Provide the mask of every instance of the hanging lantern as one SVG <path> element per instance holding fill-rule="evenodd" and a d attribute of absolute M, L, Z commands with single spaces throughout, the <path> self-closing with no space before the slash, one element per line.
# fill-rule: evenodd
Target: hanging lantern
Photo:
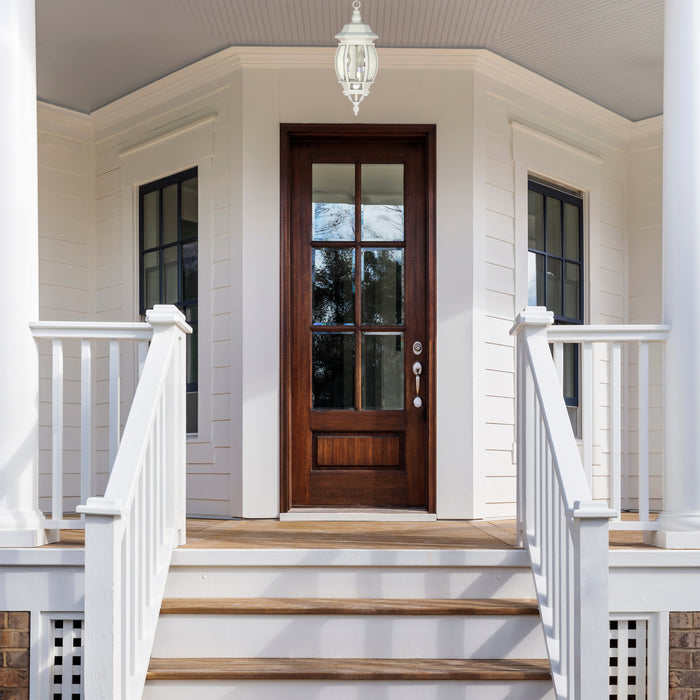
<path fill-rule="evenodd" d="M 343 94 L 349 98 L 353 105 L 354 115 L 358 115 L 360 102 L 369 94 L 369 90 L 376 76 L 378 67 L 377 53 L 373 42 L 379 37 L 372 32 L 369 26 L 362 22 L 359 0 L 354 0 L 353 5 L 353 13 L 351 22 L 345 25 L 342 30 L 335 37 L 339 44 L 336 52 L 335 63 L 335 68 L 338 79 L 343 88 Z"/>

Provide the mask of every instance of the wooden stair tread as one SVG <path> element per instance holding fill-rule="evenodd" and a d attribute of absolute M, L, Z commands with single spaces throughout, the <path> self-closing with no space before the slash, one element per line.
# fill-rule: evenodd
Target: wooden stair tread
<path fill-rule="evenodd" d="M 544 659 L 513 660 L 489 659 L 357 659 L 327 658 L 257 658 L 253 659 L 207 658 L 184 659 L 180 658 L 156 658 L 151 660 L 146 680 L 319 680 L 342 681 L 440 681 L 455 680 L 530 681 L 551 679 L 548 662 Z"/>
<path fill-rule="evenodd" d="M 240 598 L 236 599 L 216 598 L 170 598 L 163 601 L 160 613 L 165 615 L 182 614 L 271 614 L 345 615 L 412 615 L 416 616 L 433 615 L 538 615 L 538 608 L 535 600 L 490 599 L 376 599 L 330 598 Z"/>

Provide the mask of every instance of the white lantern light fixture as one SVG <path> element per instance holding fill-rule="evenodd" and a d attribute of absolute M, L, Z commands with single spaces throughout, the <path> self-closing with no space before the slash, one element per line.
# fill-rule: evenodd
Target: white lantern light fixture
<path fill-rule="evenodd" d="M 353 13 L 351 22 L 345 25 L 342 30 L 335 37 L 339 44 L 336 52 L 335 63 L 335 68 L 338 79 L 343 88 L 343 94 L 349 98 L 353 105 L 354 115 L 358 115 L 360 102 L 369 94 L 369 90 L 376 76 L 378 67 L 377 53 L 373 42 L 379 37 L 374 34 L 368 25 L 362 22 L 359 0 L 354 0 L 353 5 Z"/>

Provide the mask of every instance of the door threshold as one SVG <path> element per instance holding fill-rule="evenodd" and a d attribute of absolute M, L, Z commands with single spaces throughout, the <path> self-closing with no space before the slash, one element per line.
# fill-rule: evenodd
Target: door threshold
<path fill-rule="evenodd" d="M 294 508 L 289 511 L 280 514 L 280 521 L 332 521 L 339 522 L 346 521 L 363 522 L 381 521 L 402 522 L 432 522 L 437 520 L 437 514 L 419 510 L 407 509 L 363 509 L 341 508 Z"/>

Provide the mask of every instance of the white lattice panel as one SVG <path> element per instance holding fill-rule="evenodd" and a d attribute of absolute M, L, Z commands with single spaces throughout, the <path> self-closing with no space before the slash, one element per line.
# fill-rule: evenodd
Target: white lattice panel
<path fill-rule="evenodd" d="M 83 619 L 52 619 L 51 624 L 51 672 L 50 695 L 51 700 L 83 700 Z"/>
<path fill-rule="evenodd" d="M 611 700 L 647 700 L 647 620 L 624 620 L 620 619 L 610 621 L 610 687 L 609 696 Z"/>

